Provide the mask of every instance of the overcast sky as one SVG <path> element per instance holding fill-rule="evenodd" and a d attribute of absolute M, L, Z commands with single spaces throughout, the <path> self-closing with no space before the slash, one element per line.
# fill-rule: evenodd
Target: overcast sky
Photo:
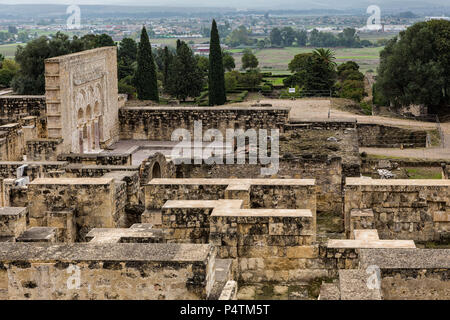
<path fill-rule="evenodd" d="M 403 7 L 408 11 L 408 7 L 444 5 L 449 6 L 450 0 L 225 0 L 151 0 L 59 0 L 0 0 L 0 4 L 76 4 L 80 5 L 95 4 L 124 5 L 166 6 L 191 6 L 214 7 L 258 8 L 268 8 L 281 9 L 286 8 L 309 9 L 326 8 L 333 9 L 348 8 L 352 7 L 359 8 L 363 8 L 373 4 L 382 6 L 397 7 Z"/>

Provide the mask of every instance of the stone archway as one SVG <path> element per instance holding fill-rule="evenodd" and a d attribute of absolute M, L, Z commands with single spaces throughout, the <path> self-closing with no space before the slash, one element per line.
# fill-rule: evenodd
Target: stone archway
<path fill-rule="evenodd" d="M 162 177 L 161 172 L 161 168 L 159 163 L 157 162 L 155 162 L 152 169 L 152 179 L 159 178 L 161 178 Z"/>

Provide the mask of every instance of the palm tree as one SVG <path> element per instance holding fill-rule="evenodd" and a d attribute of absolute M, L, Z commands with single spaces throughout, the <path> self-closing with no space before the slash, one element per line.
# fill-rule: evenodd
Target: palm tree
<path fill-rule="evenodd" d="M 313 52 L 313 54 L 323 59 L 328 65 L 330 69 L 334 69 L 337 65 L 335 61 L 336 57 L 335 58 L 335 53 L 333 50 L 329 49 L 319 48 L 320 49 L 315 49 Z"/>

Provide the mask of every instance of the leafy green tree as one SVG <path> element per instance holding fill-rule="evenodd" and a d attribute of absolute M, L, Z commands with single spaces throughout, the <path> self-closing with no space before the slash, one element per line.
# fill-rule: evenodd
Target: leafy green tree
<path fill-rule="evenodd" d="M 364 82 L 360 80 L 346 80 L 341 84 L 340 85 L 340 97 L 354 100 L 358 102 L 361 102 L 365 95 L 365 93 Z"/>
<path fill-rule="evenodd" d="M 281 33 L 280 29 L 277 28 L 273 28 L 270 34 L 270 40 L 272 45 L 275 46 L 281 46 L 283 42 L 282 34 Z"/>
<path fill-rule="evenodd" d="M 354 47 L 358 47 L 362 44 L 360 44 L 360 39 L 356 32 L 356 29 L 352 28 L 345 28 L 342 33 L 338 34 L 339 45 L 352 48 Z"/>
<path fill-rule="evenodd" d="M 297 32 L 296 37 L 297 46 L 302 47 L 307 45 L 308 38 L 308 34 L 306 30 L 301 30 Z"/>
<path fill-rule="evenodd" d="M 151 100 L 159 102 L 159 98 L 157 78 L 156 67 L 153 56 L 151 46 L 147 32 L 145 26 L 142 29 L 140 42 L 139 45 L 137 57 L 137 68 L 135 76 L 135 84 L 137 91 L 137 95 L 139 100 Z"/>
<path fill-rule="evenodd" d="M 227 52 L 223 52 L 223 63 L 224 69 L 228 71 L 232 71 L 236 66 L 235 65 L 235 61 L 232 55 L 231 54 Z"/>
<path fill-rule="evenodd" d="M 58 32 L 51 40 L 44 36 L 28 42 L 26 46 L 18 46 L 15 57 L 15 61 L 20 65 L 20 70 L 15 76 L 11 83 L 12 88 L 19 94 L 44 94 L 45 90 L 45 80 L 44 73 L 45 67 L 44 60 L 53 57 L 78 52 L 80 48 L 73 46 L 67 35 Z"/>
<path fill-rule="evenodd" d="M 264 49 L 266 46 L 266 41 L 264 40 L 259 40 L 257 43 L 258 50 L 259 49 Z"/>
<path fill-rule="evenodd" d="M 185 101 L 187 97 L 195 97 L 199 96 L 204 85 L 202 71 L 198 68 L 197 61 L 192 51 L 185 42 L 181 42 L 177 50 L 177 53 L 170 68 L 169 77 L 167 84 L 167 89 L 168 93 L 184 101 Z"/>
<path fill-rule="evenodd" d="M 245 87 L 247 88 L 254 89 L 259 86 L 261 82 L 263 77 L 261 73 L 260 73 L 258 69 L 251 69 L 245 73 L 241 73 L 238 78 L 238 82 L 239 86 Z"/>
<path fill-rule="evenodd" d="M 250 45 L 254 42 L 250 39 L 250 31 L 244 26 L 242 25 L 237 28 L 231 32 L 231 34 L 227 37 L 225 42 L 231 46 L 234 47 L 244 45 Z"/>
<path fill-rule="evenodd" d="M 127 94 L 129 98 L 134 98 L 136 95 L 136 89 L 133 85 L 133 82 L 134 80 L 132 75 L 130 75 L 126 77 L 119 80 L 118 85 L 118 89 L 119 93 L 123 94 Z"/>
<path fill-rule="evenodd" d="M 106 34 L 102 34 L 97 37 L 96 47 L 103 47 L 110 46 L 114 46 L 116 45 L 111 36 L 110 36 Z"/>
<path fill-rule="evenodd" d="M 126 60 L 128 62 L 132 62 L 136 61 L 138 49 L 137 44 L 135 40 L 131 38 L 124 38 L 120 43 L 118 49 L 118 58 L 122 60 Z"/>
<path fill-rule="evenodd" d="M 257 58 L 250 49 L 245 49 L 242 58 L 242 68 L 246 70 L 249 69 L 256 69 L 258 66 L 259 62 Z"/>
<path fill-rule="evenodd" d="M 348 61 L 338 66 L 337 71 L 339 81 L 343 82 L 347 80 L 352 80 L 363 81 L 364 77 L 364 76 L 359 70 L 359 66 L 356 62 L 352 61 Z"/>
<path fill-rule="evenodd" d="M 413 104 L 425 105 L 429 107 L 429 112 L 440 113 L 450 113 L 450 21 L 440 20 L 434 20 L 426 22 L 419 22 L 402 32 L 399 37 L 391 40 L 380 54 L 381 60 L 376 85 L 378 97 L 382 96 L 394 106 L 398 107 Z"/>
<path fill-rule="evenodd" d="M 284 27 L 281 31 L 282 42 L 283 46 L 288 47 L 292 46 L 293 43 L 296 39 L 297 34 L 292 27 Z"/>
<path fill-rule="evenodd" d="M 0 53 L 0 68 L 2 68 L 2 62 L 4 61 L 5 57 L 4 55 Z"/>
<path fill-rule="evenodd" d="M 338 66 L 337 71 L 339 83 L 338 83 L 337 87 L 339 91 L 339 96 L 343 98 L 351 99 L 360 102 L 367 95 L 365 91 L 364 76 L 359 70 L 359 66 L 356 62 L 352 61 L 348 61 Z"/>
<path fill-rule="evenodd" d="M 195 55 L 195 58 L 197 67 L 201 74 L 203 79 L 204 79 L 208 76 L 209 64 L 209 58 L 205 56 L 199 55 Z"/>
<path fill-rule="evenodd" d="M 20 32 L 18 35 L 17 40 L 22 43 L 27 43 L 29 40 L 29 36 L 27 32 Z"/>
<path fill-rule="evenodd" d="M 18 31 L 17 27 L 13 26 L 8 26 L 8 33 L 13 34 L 17 34 L 18 32 Z"/>
<path fill-rule="evenodd" d="M 133 39 L 129 38 L 124 38 L 120 43 L 118 49 L 118 76 L 119 80 L 132 75 L 135 73 L 135 69 L 137 57 L 137 43 Z"/>
<path fill-rule="evenodd" d="M 295 87 L 297 85 L 307 91 L 321 91 L 321 92 L 333 90 L 337 75 L 335 69 L 332 64 L 323 57 L 314 53 L 297 54 L 289 64 L 289 68 L 294 74 L 286 79 L 284 80 L 284 84 L 291 87 Z"/>
<path fill-rule="evenodd" d="M 12 36 L 10 33 L 6 32 L 0 32 L 0 44 L 8 42 L 11 42 Z"/>
<path fill-rule="evenodd" d="M 240 73 L 237 71 L 230 71 L 225 74 L 225 83 L 226 91 L 228 92 L 236 89 L 236 88 L 238 84 L 238 80 L 240 76 Z"/>
<path fill-rule="evenodd" d="M 225 104 L 226 100 L 225 82 L 223 61 L 219 35 L 218 33 L 216 21 L 213 19 L 211 31 L 210 46 L 210 53 L 209 60 L 210 64 L 209 71 L 209 105 L 213 106 L 216 105 L 221 105 Z"/>

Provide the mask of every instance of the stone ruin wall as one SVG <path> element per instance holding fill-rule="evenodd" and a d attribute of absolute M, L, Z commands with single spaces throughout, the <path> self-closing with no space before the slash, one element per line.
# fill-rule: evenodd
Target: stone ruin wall
<path fill-rule="evenodd" d="M 396 239 L 413 240 L 421 242 L 432 241 L 441 241 L 448 242 L 450 230 L 450 182 L 446 180 L 375 180 L 364 178 L 348 178 L 345 188 L 345 223 L 347 236 L 350 236 L 352 220 L 352 209 L 373 210 L 372 225 L 369 229 L 377 229 L 381 239 Z"/>
<path fill-rule="evenodd" d="M 377 124 L 358 124 L 359 142 L 360 147 L 397 148 L 403 147 L 406 148 L 423 148 L 427 147 L 427 131 L 421 130 L 417 130 L 405 129 L 397 127 L 386 126 Z"/>
<path fill-rule="evenodd" d="M 124 140 L 130 139 L 139 140 L 164 141 L 170 141 L 172 133 L 176 128 L 184 128 L 190 131 L 193 139 L 193 135 L 194 121 L 202 121 L 203 131 L 214 128 L 220 130 L 225 137 L 226 129 L 233 129 L 240 128 L 246 130 L 250 128 L 255 129 L 282 129 L 283 124 L 288 121 L 289 108 L 276 108 L 268 107 L 264 108 L 232 107 L 164 107 L 124 107 L 119 110 L 120 128 L 120 138 Z"/>
<path fill-rule="evenodd" d="M 119 300 L 135 299 L 170 300 L 193 300 L 206 299 L 210 293 L 214 280 L 215 253 L 213 248 L 209 245 L 152 244 L 151 246 L 142 244 L 67 245 L 63 244 L 53 245 L 19 243 L 13 244 L 5 243 L 0 254 L 0 299 L 35 300 L 49 299 L 56 300 L 87 300 L 91 299 L 102 300 L 106 299 Z"/>
<path fill-rule="evenodd" d="M 91 179 L 87 178 L 75 179 L 56 179 L 45 178 L 35 180 L 28 185 L 27 195 L 28 199 L 29 215 L 30 226 L 47 226 L 47 217 L 49 213 L 57 211 L 69 211 L 73 210 L 77 233 L 77 241 L 84 241 L 84 237 L 91 228 L 112 228 L 127 227 L 125 209 L 127 199 L 126 186 L 126 182 L 116 181 L 111 178 L 105 178 Z"/>
<path fill-rule="evenodd" d="M 45 96 L 0 96 L 0 125 L 12 123 L 22 123 L 26 117 L 37 117 L 36 125 L 39 138 L 45 138 L 47 134 L 46 129 L 46 103 Z"/>
<path fill-rule="evenodd" d="M 21 124 L 15 123 L 0 126 L 0 161 L 18 161 L 22 160 L 24 152 L 24 134 Z"/>
<path fill-rule="evenodd" d="M 330 212 L 338 215 L 342 213 L 342 166 L 341 159 L 336 158 L 331 160 L 298 159 L 286 160 L 280 159 L 280 165 L 278 173 L 270 177 L 275 179 L 279 178 L 294 179 L 315 179 L 317 191 L 317 210 L 320 212 Z M 176 166 L 176 176 L 186 178 L 207 178 L 218 179 L 222 178 L 226 179 L 242 177 L 243 176 L 254 179 L 266 178 L 261 175 L 261 165 L 252 165 L 248 164 L 242 165 L 220 165 L 216 164 L 210 165 L 182 164 Z"/>
<path fill-rule="evenodd" d="M 383 299 L 388 300 L 450 300 L 450 280 L 449 275 L 450 261 L 448 258 L 450 255 L 450 249 L 397 249 L 393 250 L 385 249 L 361 249 L 360 258 L 361 269 L 364 269 L 371 265 L 375 265 L 379 267 L 381 272 L 381 290 Z"/>
<path fill-rule="evenodd" d="M 117 66 L 116 68 L 117 52 L 117 47 L 105 47 L 48 59 L 45 63 L 47 119 L 48 138 L 57 139 L 63 139 L 62 152 L 82 153 L 108 146 L 117 141 L 119 134 L 118 111 Z"/>
<path fill-rule="evenodd" d="M 156 179 L 144 186 L 145 192 L 145 202 L 147 210 L 160 210 L 168 200 L 210 200 L 229 199 L 230 193 L 227 193 L 227 188 L 231 185 L 245 185 L 249 184 L 247 192 L 249 201 L 249 208 L 297 209 L 310 209 L 315 215 L 316 209 L 316 187 L 313 180 L 291 180 L 286 179 L 269 181 L 262 179 Z M 303 182 L 297 184 L 298 181 Z"/>

